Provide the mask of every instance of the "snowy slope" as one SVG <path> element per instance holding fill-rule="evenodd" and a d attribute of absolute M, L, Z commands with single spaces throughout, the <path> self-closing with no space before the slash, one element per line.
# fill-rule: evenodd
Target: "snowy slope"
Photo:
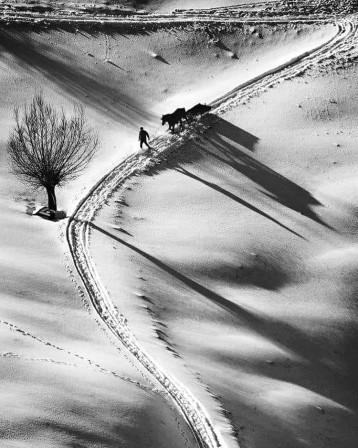
<path fill-rule="evenodd" d="M 94 446 L 197 446 L 194 436 L 183 416 L 149 373 L 119 345 L 94 312 L 72 263 L 65 239 L 65 224 L 48 223 L 24 214 L 28 202 L 46 200 L 41 192 L 31 192 L 10 174 L 5 153 L 6 139 L 11 128 L 13 107 L 28 102 L 39 89 L 57 106 L 70 110 L 74 100 L 84 105 L 90 124 L 100 132 L 101 153 L 82 178 L 59 194 L 60 205 L 70 212 L 96 181 L 127 155 L 137 152 L 137 130 L 143 124 L 153 136 L 156 131 L 164 145 L 168 137 L 160 127 L 160 114 L 177 106 L 179 97 L 187 108 L 199 101 L 206 102 L 280 63 L 329 40 L 337 29 L 332 26 L 245 26 L 219 32 L 221 45 L 212 45 L 206 32 L 190 24 L 177 29 L 129 34 L 73 33 L 51 30 L 31 32 L 8 27 L 1 29 L 0 56 L 0 86 L 4 96 L 1 103 L 0 180 L 2 219 L 0 258 L 2 277 L 0 326 L 2 345 L 1 353 L 3 398 L 0 414 L 2 447 Z M 215 401 L 206 390 L 208 384 L 214 391 L 217 386 L 214 373 L 198 381 L 197 375 L 210 357 L 201 359 L 200 350 L 206 357 L 207 343 L 204 328 L 187 336 L 183 335 L 182 314 L 176 324 L 169 307 L 158 323 L 145 302 L 146 294 L 151 294 L 151 284 L 142 290 L 136 277 L 133 256 L 124 266 L 121 257 L 109 260 L 117 245 L 93 236 L 92 240 L 97 268 L 117 307 L 129 318 L 130 327 L 145 347 L 166 370 L 176 374 L 198 401 L 203 403 L 228 444 L 236 444 L 230 433 L 237 420 L 221 409 L 231 407 L 228 397 Z M 169 195 L 165 198 L 170 218 L 188 206 L 172 202 L 173 195 L 186 198 L 195 193 L 195 187 L 184 184 L 180 194 L 164 186 Z M 109 208 L 98 219 L 99 224 L 104 220 L 110 231 L 123 224 L 112 221 L 118 210 Z M 135 232 L 143 231 L 140 199 L 133 199 Z M 205 200 L 205 192 L 199 192 L 192 207 L 211 205 L 213 199 Z M 180 258 L 184 254 L 168 235 L 168 251 Z M 215 306 L 201 312 L 211 321 L 218 317 Z M 205 255 L 197 251 L 199 276 L 205 275 L 206 267 L 200 263 Z M 189 362 L 174 360 L 168 347 L 186 357 Z M 165 285 L 166 278 L 159 278 L 174 297 L 178 295 L 175 284 Z M 182 3 L 167 3 L 163 7 L 187 7 Z M 164 225 L 168 216 L 154 211 Z M 193 235 L 183 232 L 190 247 Z M 332 185 L 320 184 L 324 195 Z M 124 304 L 117 296 L 118 291 L 125 292 Z M 228 119 L 237 124 L 242 120 L 241 116 Z M 203 226 L 208 218 L 202 213 L 197 219 L 204 219 Z M 171 327 L 166 330 L 163 323 L 167 320 Z M 218 166 L 221 175 L 226 166 Z M 148 218 L 147 229 L 153 229 Z M 203 241 L 199 233 L 194 239 Z M 275 107 L 268 114 L 275 116 Z M 125 277 L 129 284 L 121 284 Z M 182 346 L 192 347 L 187 352 Z"/>

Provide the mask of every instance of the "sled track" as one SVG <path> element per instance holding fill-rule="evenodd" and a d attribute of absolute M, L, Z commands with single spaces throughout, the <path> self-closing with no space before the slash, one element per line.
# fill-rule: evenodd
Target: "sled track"
<path fill-rule="evenodd" d="M 191 138 L 191 133 L 203 132 L 203 125 L 197 124 L 193 128 L 189 128 L 180 136 L 172 136 L 168 144 L 168 135 L 157 138 L 154 143 L 156 150 L 154 155 L 131 155 L 100 180 L 80 203 L 69 220 L 67 227 L 67 238 L 69 246 L 76 268 L 84 283 L 94 308 L 105 325 L 136 359 L 162 387 L 174 402 L 178 409 L 182 413 L 194 434 L 200 448 L 216 448 L 226 446 L 220 435 L 214 427 L 205 409 L 193 396 L 189 390 L 169 373 L 163 370 L 145 351 L 127 326 L 125 317 L 116 310 L 97 272 L 91 256 L 89 243 L 91 224 L 95 219 L 97 212 L 101 209 L 113 192 L 129 178 L 133 175 L 147 170 L 159 161 L 160 157 L 182 145 L 185 138 Z M 233 106 L 278 83 L 295 76 L 312 66 L 340 51 L 348 50 L 357 34 L 357 26 L 348 20 L 337 24 L 337 34 L 325 44 L 253 79 L 245 83 L 212 103 L 214 113 L 219 114 Z"/>

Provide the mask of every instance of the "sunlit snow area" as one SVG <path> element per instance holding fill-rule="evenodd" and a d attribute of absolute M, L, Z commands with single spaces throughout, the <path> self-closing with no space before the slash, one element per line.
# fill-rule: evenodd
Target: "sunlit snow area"
<path fill-rule="evenodd" d="M 65 2 L 0 0 L 0 201 L 2 210 L 0 240 L 0 357 L 1 368 L 0 447 L 8 448 L 120 448 L 355 448 L 358 444 L 357 268 L 358 166 L 357 137 L 358 98 L 357 1 L 306 1 L 174 0 Z M 83 111 L 85 123 L 82 133 L 60 124 L 29 114 L 26 128 L 20 120 L 39 96 L 64 120 Z M 60 174 L 74 159 L 80 167 L 61 182 Z M 140 144 L 140 126 L 148 133 L 147 146 Z M 57 205 L 46 183 L 52 177 Z M 75 148 L 83 142 L 83 161 Z M 35 153 L 32 159 L 25 158 L 26 147 Z M 16 129 L 16 108 L 21 125 Z"/>

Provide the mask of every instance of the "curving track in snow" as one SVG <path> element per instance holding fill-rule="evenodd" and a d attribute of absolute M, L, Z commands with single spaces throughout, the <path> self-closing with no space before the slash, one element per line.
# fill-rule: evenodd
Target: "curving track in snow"
<path fill-rule="evenodd" d="M 135 173 L 141 172 L 148 169 L 160 160 L 160 156 L 183 144 L 183 139 L 192 133 L 203 130 L 200 124 L 193 128 L 189 128 L 181 137 L 173 136 L 168 146 L 168 136 L 156 138 L 155 145 L 156 150 L 154 155 L 141 155 L 135 154 L 127 158 L 96 184 L 78 206 L 68 223 L 67 230 L 67 239 L 74 262 L 87 290 L 94 308 L 106 326 L 162 387 L 174 402 L 192 429 L 200 448 L 217 448 L 225 445 L 220 434 L 214 427 L 205 409 L 193 396 L 189 390 L 169 373 L 163 370 L 149 354 L 145 351 L 127 326 L 125 317 L 116 310 L 97 272 L 91 256 L 89 244 L 90 230 L 97 213 L 105 203 L 107 198 L 126 180 Z M 337 32 L 335 36 L 323 45 L 255 78 L 232 91 L 212 103 L 214 113 L 219 114 L 236 104 L 286 79 L 296 76 L 314 64 L 316 64 L 340 51 L 344 51 L 350 48 L 357 33 L 357 26 L 348 20 L 337 23 Z"/>

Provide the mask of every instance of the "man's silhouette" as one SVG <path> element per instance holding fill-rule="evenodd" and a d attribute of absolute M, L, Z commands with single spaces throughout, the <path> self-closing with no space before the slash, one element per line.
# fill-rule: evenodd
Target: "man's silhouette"
<path fill-rule="evenodd" d="M 142 148 L 143 143 L 148 147 L 146 148 L 150 149 L 150 147 L 147 142 L 147 137 L 149 140 L 149 135 L 147 131 L 142 128 L 144 127 L 140 127 L 139 136 L 138 140 L 140 141 L 140 148 Z"/>

